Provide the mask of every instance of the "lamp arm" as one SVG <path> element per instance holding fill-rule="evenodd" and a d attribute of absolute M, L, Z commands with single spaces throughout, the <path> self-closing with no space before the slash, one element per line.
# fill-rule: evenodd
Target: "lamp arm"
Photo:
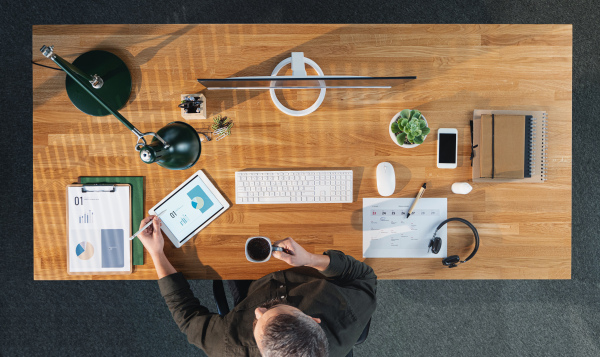
<path fill-rule="evenodd" d="M 48 47 L 44 45 L 40 50 L 44 56 L 51 59 L 56 62 L 54 57 L 58 57 L 62 61 L 64 66 L 69 67 L 72 71 L 80 76 L 86 80 L 96 89 L 102 88 L 104 82 L 102 78 L 96 74 L 92 76 L 81 70 L 77 67 L 66 61 L 59 56 L 55 55 L 53 51 L 54 46 Z"/>
<path fill-rule="evenodd" d="M 138 137 L 138 143 L 140 139 L 145 142 L 144 136 L 151 135 L 155 137 L 167 148 L 169 145 L 157 134 L 152 132 L 142 133 L 132 124 L 116 110 L 114 110 L 86 85 L 81 77 L 85 78 L 92 77 L 86 74 L 53 52 L 53 46 L 49 47 L 43 46 L 40 51 L 48 58 L 54 62 L 65 72 L 93 98 L 110 113 L 114 116 Z"/>

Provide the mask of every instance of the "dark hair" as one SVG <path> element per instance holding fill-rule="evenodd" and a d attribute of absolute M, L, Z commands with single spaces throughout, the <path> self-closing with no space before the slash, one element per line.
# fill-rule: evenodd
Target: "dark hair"
<path fill-rule="evenodd" d="M 269 319 L 264 329 L 264 334 L 262 338 L 262 352 L 265 357 L 328 357 L 328 342 L 325 333 L 318 323 L 308 316 L 301 312 L 292 314 L 280 314 Z"/>

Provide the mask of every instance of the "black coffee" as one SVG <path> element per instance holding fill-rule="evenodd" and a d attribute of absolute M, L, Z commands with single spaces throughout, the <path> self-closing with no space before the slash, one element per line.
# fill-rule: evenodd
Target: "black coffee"
<path fill-rule="evenodd" d="M 262 238 L 254 238 L 248 242 L 247 248 L 248 254 L 250 258 L 257 261 L 262 261 L 269 257 L 270 251 L 270 247 L 269 243 L 266 239 Z"/>

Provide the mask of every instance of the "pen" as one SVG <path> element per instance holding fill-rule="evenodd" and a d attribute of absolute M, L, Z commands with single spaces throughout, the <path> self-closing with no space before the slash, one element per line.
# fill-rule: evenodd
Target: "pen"
<path fill-rule="evenodd" d="M 426 183 L 424 183 L 417 195 L 407 214 L 407 218 L 408 218 L 415 207 L 420 198 L 422 197 L 425 191 L 426 187 Z"/>
<path fill-rule="evenodd" d="M 138 231 L 133 235 L 129 238 L 129 240 L 133 240 L 136 236 L 142 232 L 147 228 L 153 223 L 153 219 L 152 219 Z M 164 213 L 166 211 L 162 211 L 161 213 L 157 215 L 157 217 Z"/>

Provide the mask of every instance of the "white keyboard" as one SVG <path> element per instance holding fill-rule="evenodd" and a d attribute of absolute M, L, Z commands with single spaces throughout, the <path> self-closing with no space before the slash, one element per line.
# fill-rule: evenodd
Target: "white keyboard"
<path fill-rule="evenodd" d="M 353 170 L 314 170 L 312 171 L 241 171 L 235 172 L 236 204 L 271 204 L 294 203 L 351 203 L 353 199 Z"/>

